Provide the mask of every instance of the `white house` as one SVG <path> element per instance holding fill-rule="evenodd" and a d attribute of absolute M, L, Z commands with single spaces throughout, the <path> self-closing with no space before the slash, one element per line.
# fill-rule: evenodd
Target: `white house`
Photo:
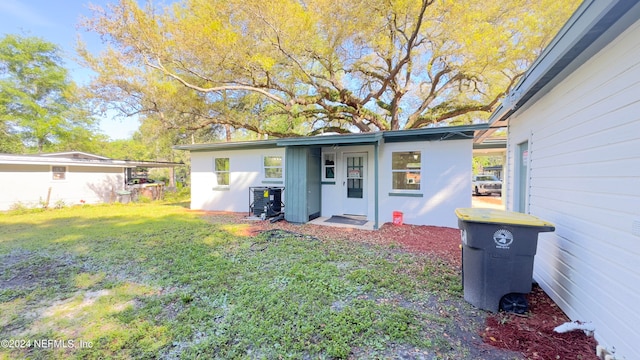
<path fill-rule="evenodd" d="M 35 207 L 46 204 L 53 206 L 57 204 L 71 205 L 75 204 L 111 202 L 117 200 L 117 192 L 124 189 L 132 169 L 140 166 L 149 167 L 169 167 L 177 165 L 172 163 L 145 162 L 121 160 L 115 160 L 100 156 L 81 152 L 56 153 L 31 155 L 20 155 L 0 154 L 0 211 L 7 210 L 19 204 L 29 207 Z"/>
<path fill-rule="evenodd" d="M 474 131 L 487 128 L 483 125 L 475 125 L 355 134 L 318 136 L 255 141 L 184 145 L 174 148 L 191 151 L 191 209 L 240 212 L 249 212 L 254 188 L 283 188 L 284 218 L 290 222 L 304 223 L 319 217 L 330 217 L 336 215 L 356 215 L 371 222 L 373 229 L 392 220 L 394 211 L 403 212 L 404 223 L 456 227 L 455 207 L 470 207 L 471 167 Z"/>
<path fill-rule="evenodd" d="M 640 181 L 640 5 L 638 0 L 585 0 L 552 42 L 535 62 L 502 106 L 491 116 L 492 127 L 508 126 L 506 177 L 506 209 L 533 214 L 555 224 L 556 232 L 540 234 L 533 277 L 572 320 L 593 322 L 597 341 L 618 359 L 640 359 Z"/>

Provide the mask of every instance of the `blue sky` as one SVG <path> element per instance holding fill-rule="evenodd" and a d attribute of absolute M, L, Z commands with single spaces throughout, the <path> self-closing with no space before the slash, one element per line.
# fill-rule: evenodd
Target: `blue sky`
<path fill-rule="evenodd" d="M 76 39 L 80 36 L 87 44 L 89 51 L 98 51 L 101 47 L 101 43 L 96 35 L 78 29 L 77 25 L 81 16 L 90 16 L 88 5 L 90 3 L 102 6 L 113 1 L 105 0 L 0 0 L 0 36 L 7 34 L 15 34 L 40 37 L 59 46 L 63 52 L 67 68 L 76 82 L 80 84 L 88 83 L 91 73 L 74 62 Z M 101 119 L 101 127 L 103 133 L 114 139 L 121 139 L 129 137 L 138 127 L 138 120 L 133 118 L 121 119 L 115 119 L 108 117 Z"/>

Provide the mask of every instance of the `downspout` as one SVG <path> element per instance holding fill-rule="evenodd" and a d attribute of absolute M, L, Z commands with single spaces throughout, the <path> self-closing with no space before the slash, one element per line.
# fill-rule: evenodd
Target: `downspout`
<path fill-rule="evenodd" d="M 379 183 L 378 185 L 379 179 L 379 146 L 380 140 L 377 140 L 374 145 L 374 190 L 375 194 L 374 199 L 375 206 L 374 214 L 375 212 L 374 219 L 374 230 L 380 229 L 379 228 Z"/>

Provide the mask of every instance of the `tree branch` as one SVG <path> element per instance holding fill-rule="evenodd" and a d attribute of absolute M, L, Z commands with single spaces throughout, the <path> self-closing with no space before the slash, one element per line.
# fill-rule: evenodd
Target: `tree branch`
<path fill-rule="evenodd" d="M 261 88 L 243 85 L 236 85 L 218 86 L 207 88 L 201 87 L 190 83 L 179 76 L 167 70 L 161 63 L 158 58 L 158 66 L 146 60 L 145 61 L 146 65 L 162 72 L 166 75 L 181 83 L 184 86 L 203 93 L 208 93 L 229 90 L 238 90 L 249 91 L 259 93 L 272 100 L 283 105 L 288 105 L 287 101 Z"/>

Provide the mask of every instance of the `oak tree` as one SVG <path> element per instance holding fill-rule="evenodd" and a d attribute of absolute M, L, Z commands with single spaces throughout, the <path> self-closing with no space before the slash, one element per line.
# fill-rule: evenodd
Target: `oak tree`
<path fill-rule="evenodd" d="M 80 45 L 79 50 L 86 64 L 98 74 L 91 85 L 96 99 L 127 114 L 137 114 L 156 118 L 168 128 L 194 131 L 220 125 L 281 137 L 332 131 L 343 133 L 417 128 L 442 124 L 462 124 L 485 119 L 504 95 L 514 86 L 534 59 L 549 42 L 577 5 L 579 1 L 532 0 L 488 1 L 408 0 L 355 0 L 340 2 L 329 0 L 184 0 L 163 7 L 139 6 L 136 0 L 122 0 L 105 8 L 93 7 L 93 16 L 82 23 L 84 27 L 101 35 L 108 47 L 100 54 L 91 54 Z"/>

